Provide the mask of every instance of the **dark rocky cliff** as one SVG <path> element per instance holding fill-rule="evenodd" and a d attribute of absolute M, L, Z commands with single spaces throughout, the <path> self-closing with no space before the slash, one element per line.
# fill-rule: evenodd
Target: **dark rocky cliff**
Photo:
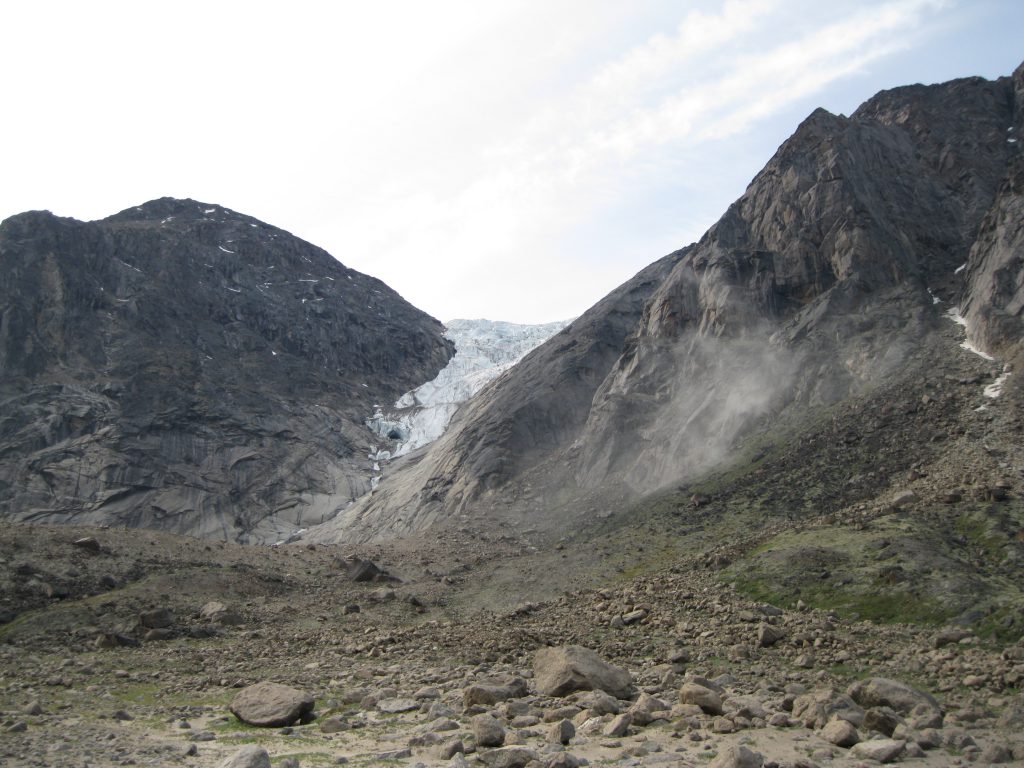
<path fill-rule="evenodd" d="M 461 412 L 443 440 L 391 476 L 376 494 L 315 535 L 329 538 L 389 536 L 463 516 L 491 516 L 527 527 L 565 528 L 573 518 L 702 473 L 728 458 L 751 430 L 789 423 L 836 404 L 921 368 L 921 350 L 942 347 L 927 342 L 949 332 L 949 311 L 962 307 L 975 343 L 1009 360 L 1019 354 L 1021 337 L 1021 149 L 1017 141 L 1024 102 L 1020 70 L 995 82 L 973 77 L 933 86 L 914 85 L 879 93 L 847 118 L 817 109 L 799 127 L 720 220 L 699 242 L 657 263 L 601 303 L 493 385 Z M 601 347 L 600 361 L 573 358 L 580 344 Z M 623 315 L 617 296 L 634 297 Z M 606 318 L 620 317 L 612 332 Z"/>
<path fill-rule="evenodd" d="M 382 282 L 346 268 L 324 251 L 281 230 L 222 207 L 163 198 L 88 224 L 35 211 L 8 218 L 0 227 L 0 506 L 7 517 L 23 520 L 88 522 L 150 527 L 212 537 L 266 540 L 324 519 L 368 489 L 367 439 L 361 423 L 375 396 L 393 397 L 433 377 L 452 354 L 441 324 L 408 304 Z"/>

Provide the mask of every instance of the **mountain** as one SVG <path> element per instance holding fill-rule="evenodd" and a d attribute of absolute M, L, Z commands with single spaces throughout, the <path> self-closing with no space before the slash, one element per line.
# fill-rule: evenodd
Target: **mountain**
<path fill-rule="evenodd" d="M 448 432 L 425 453 L 396 470 L 374 493 L 310 535 L 320 541 L 362 541 L 414 534 L 431 527 L 467 525 L 563 535 L 581 524 L 620 513 L 648 494 L 690 484 L 781 436 L 801 434 L 808 444 L 818 444 L 830 419 L 860 431 L 870 415 L 850 409 L 868 407 L 889 412 L 893 449 L 844 467 L 841 455 L 826 469 L 829 508 L 886 494 L 899 473 L 939 456 L 941 445 L 914 439 L 910 422 L 876 397 L 915 397 L 931 403 L 926 379 L 945 369 L 955 377 L 962 336 L 950 317 L 964 317 L 970 344 L 1003 362 L 983 362 L 985 384 L 1000 378 L 1011 402 L 1019 395 L 1019 378 L 1002 367 L 1020 365 L 1024 295 L 1021 186 L 1024 66 L 995 82 L 973 77 L 931 86 L 915 85 L 878 93 L 848 117 L 817 110 L 802 123 L 720 220 L 697 242 L 659 260 L 627 282 L 481 392 L 456 415 Z M 766 501 L 768 518 L 791 516 L 793 509 Z M 774 480 L 784 487 L 795 477 L 780 473 Z"/>
<path fill-rule="evenodd" d="M 37 211 L 14 216 L 0 223 L 0 507 L 9 519 L 38 522 L 72 522 L 153 528 L 201 536 L 256 542 L 273 540 L 326 518 L 369 489 L 372 471 L 365 452 L 370 440 L 362 423 L 377 397 L 394 398 L 435 376 L 453 354 L 441 324 L 413 307 L 380 281 L 345 267 L 326 252 L 279 229 L 217 205 L 165 198 L 89 223 Z"/>

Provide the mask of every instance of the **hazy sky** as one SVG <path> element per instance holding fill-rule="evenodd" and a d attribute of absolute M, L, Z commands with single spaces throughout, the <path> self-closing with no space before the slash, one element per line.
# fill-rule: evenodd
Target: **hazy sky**
<path fill-rule="evenodd" d="M 419 307 L 444 320 L 465 316 L 539 323 L 574 316 L 654 259 L 697 239 L 725 210 L 803 117 L 818 106 L 847 114 L 877 90 L 902 84 L 1008 74 L 1024 59 L 1024 4 L 1018 0 L 732 1 L 574 0 L 355 2 L 75 2 L 7 2 L 0 13 L 0 68 L 2 83 L 0 218 L 33 208 L 82 219 L 97 219 L 160 196 L 189 197 L 251 214 L 323 247 L 348 266 L 381 278 Z"/>

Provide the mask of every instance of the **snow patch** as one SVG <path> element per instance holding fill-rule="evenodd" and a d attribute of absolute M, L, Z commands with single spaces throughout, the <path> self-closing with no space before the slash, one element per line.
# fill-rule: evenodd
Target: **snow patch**
<path fill-rule="evenodd" d="M 988 361 L 995 361 L 994 357 L 976 348 L 969 340 L 966 339 L 960 343 L 960 347 Z M 967 321 L 960 313 L 959 307 L 952 307 L 945 314 L 949 319 L 967 329 Z"/>
<path fill-rule="evenodd" d="M 1002 394 L 1003 388 L 1011 373 L 1008 368 L 1004 368 L 1003 373 L 996 378 L 993 382 L 985 387 L 983 391 L 983 396 L 993 399 L 997 398 Z"/>
<path fill-rule="evenodd" d="M 219 245 L 218 248 L 223 252 L 234 255 L 236 253 L 226 248 L 222 245 Z"/>
<path fill-rule="evenodd" d="M 958 274 L 965 270 L 967 266 L 967 265 L 966 261 L 965 263 L 961 265 L 954 271 L 954 275 Z"/>

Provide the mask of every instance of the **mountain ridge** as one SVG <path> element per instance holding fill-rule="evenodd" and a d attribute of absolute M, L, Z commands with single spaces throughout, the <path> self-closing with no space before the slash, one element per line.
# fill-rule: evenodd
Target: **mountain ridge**
<path fill-rule="evenodd" d="M 619 504 L 709 470 L 741 446 L 743 438 L 770 421 L 800 420 L 808 407 L 829 408 L 894 376 L 911 375 L 909 361 L 927 340 L 947 332 L 949 307 L 967 307 L 969 336 L 984 348 L 998 348 L 1009 363 L 1020 359 L 1021 266 L 1019 244 L 1019 147 L 1013 139 L 1022 111 L 1023 66 L 995 82 L 976 77 L 880 92 L 846 118 L 818 109 L 805 119 L 717 224 L 696 243 L 664 258 L 619 289 L 628 293 L 642 283 L 617 335 L 586 332 L 616 315 L 609 297 L 489 387 L 454 419 L 450 431 L 412 466 L 396 473 L 375 493 L 314 534 L 318 540 L 372 540 L 477 518 L 557 531 L 600 511 L 599 496 Z M 579 359 L 568 365 L 574 346 L 604 344 L 599 363 Z M 574 388 L 564 388 L 570 366 L 581 372 Z M 565 354 L 564 367 L 539 362 Z"/>

